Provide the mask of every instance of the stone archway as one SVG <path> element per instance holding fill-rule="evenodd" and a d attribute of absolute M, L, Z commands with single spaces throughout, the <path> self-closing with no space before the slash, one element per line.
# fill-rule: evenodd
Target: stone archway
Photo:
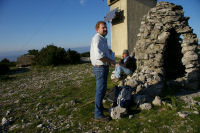
<path fill-rule="evenodd" d="M 125 80 L 125 85 L 137 88 L 137 92 L 143 92 L 148 93 L 151 95 L 156 95 L 160 93 L 164 85 L 164 81 L 168 80 L 179 81 L 187 87 L 193 89 L 197 89 L 199 86 L 199 64 L 198 59 L 199 59 L 197 51 L 198 41 L 196 34 L 194 34 L 192 28 L 188 26 L 188 21 L 189 17 L 185 17 L 181 6 L 176 5 L 168 2 L 160 2 L 145 15 L 142 20 L 139 34 L 138 35 L 138 40 L 134 49 L 135 57 L 137 61 L 137 69 L 132 76 Z M 182 36 L 182 38 L 179 37 Z"/>
<path fill-rule="evenodd" d="M 172 29 L 168 32 L 170 32 L 170 34 L 168 38 L 166 40 L 165 46 L 163 54 L 163 66 L 165 74 L 165 78 L 169 80 L 172 79 L 174 79 L 182 77 L 185 75 L 185 67 L 182 62 L 181 60 L 183 56 L 182 51 L 181 53 L 182 47 L 181 48 L 182 39 L 180 38 L 180 34 L 179 34 L 174 30 L 176 29 Z"/>

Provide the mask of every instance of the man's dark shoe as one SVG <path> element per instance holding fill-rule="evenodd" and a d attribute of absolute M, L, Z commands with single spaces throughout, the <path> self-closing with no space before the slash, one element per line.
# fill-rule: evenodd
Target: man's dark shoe
<path fill-rule="evenodd" d="M 94 120 L 98 122 L 107 122 L 111 121 L 111 118 L 110 117 L 102 116 L 104 117 L 95 118 Z"/>

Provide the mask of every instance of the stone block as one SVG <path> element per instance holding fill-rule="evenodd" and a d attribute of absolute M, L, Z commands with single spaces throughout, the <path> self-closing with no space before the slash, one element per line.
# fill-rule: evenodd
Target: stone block
<path fill-rule="evenodd" d="M 121 119 L 124 113 L 125 115 L 127 112 L 126 108 L 123 108 L 119 106 L 115 106 L 117 107 L 111 108 L 110 117 L 111 115 L 112 119 Z"/>
<path fill-rule="evenodd" d="M 162 32 L 158 37 L 157 43 L 165 43 L 167 38 L 169 37 L 170 33 L 168 32 Z"/>
<path fill-rule="evenodd" d="M 162 102 L 159 96 L 156 96 L 154 100 L 152 102 L 153 105 L 157 106 L 161 106 Z"/>
<path fill-rule="evenodd" d="M 145 104 L 141 104 L 140 107 L 139 105 L 140 109 L 144 110 L 148 110 L 152 109 L 152 105 L 149 103 L 143 103 Z"/>
<path fill-rule="evenodd" d="M 195 45 L 191 46 L 186 46 L 182 47 L 181 53 L 182 52 L 184 54 L 189 51 L 196 51 L 197 50 L 197 46 Z"/>

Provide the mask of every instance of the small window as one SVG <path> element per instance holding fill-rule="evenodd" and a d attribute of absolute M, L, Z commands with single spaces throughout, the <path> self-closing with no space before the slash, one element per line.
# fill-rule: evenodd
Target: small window
<path fill-rule="evenodd" d="M 120 0 L 110 0 L 109 3 L 112 4 Z"/>

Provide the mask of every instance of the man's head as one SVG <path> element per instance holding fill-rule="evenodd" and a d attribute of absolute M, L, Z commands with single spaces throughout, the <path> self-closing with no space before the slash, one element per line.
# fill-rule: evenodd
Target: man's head
<path fill-rule="evenodd" d="M 96 27 L 96 32 L 97 32 L 104 37 L 107 35 L 107 27 L 106 22 L 102 21 L 98 21 L 100 22 L 97 22 L 96 26 L 95 29 Z"/>
<path fill-rule="evenodd" d="M 125 57 L 129 56 L 129 51 L 125 49 L 126 50 L 123 50 L 122 58 L 126 58 Z"/>

